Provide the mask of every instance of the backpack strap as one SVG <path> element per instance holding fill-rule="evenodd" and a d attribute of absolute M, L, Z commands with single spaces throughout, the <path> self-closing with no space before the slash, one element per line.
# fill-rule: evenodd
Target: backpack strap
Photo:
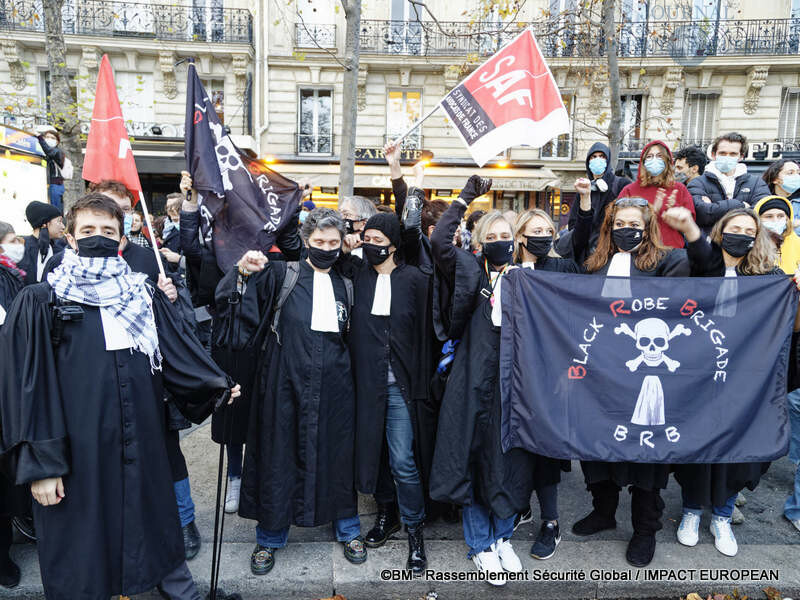
<path fill-rule="evenodd" d="M 286 262 L 286 273 L 276 301 L 273 307 L 273 316 L 271 328 L 276 336 L 279 345 L 280 343 L 280 335 L 278 329 L 282 308 L 291 292 L 294 288 L 299 278 L 299 262 L 295 261 Z M 265 339 L 261 351 L 265 350 L 267 339 Z"/>

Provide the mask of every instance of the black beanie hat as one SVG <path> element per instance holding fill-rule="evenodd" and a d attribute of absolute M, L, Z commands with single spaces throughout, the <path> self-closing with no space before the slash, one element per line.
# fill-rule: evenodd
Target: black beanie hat
<path fill-rule="evenodd" d="M 37 201 L 33 201 L 27 205 L 25 212 L 26 218 L 33 229 L 39 228 L 54 218 L 62 216 L 60 211 L 53 205 Z"/>
<path fill-rule="evenodd" d="M 399 220 L 395 214 L 387 212 L 378 212 L 369 218 L 366 223 L 364 230 L 373 229 L 380 231 L 389 239 L 390 243 L 396 247 L 400 247 L 401 237 L 401 226 Z"/>
<path fill-rule="evenodd" d="M 773 197 L 765 202 L 759 207 L 758 214 L 760 215 L 768 210 L 773 209 L 779 209 L 786 213 L 788 218 L 790 210 L 786 200 L 782 198 L 778 197 Z"/>

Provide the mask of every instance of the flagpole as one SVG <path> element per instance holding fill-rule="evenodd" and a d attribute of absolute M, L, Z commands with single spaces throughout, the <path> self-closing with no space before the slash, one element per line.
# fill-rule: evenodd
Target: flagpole
<path fill-rule="evenodd" d="M 441 100 L 428 113 L 418 120 L 406 131 L 400 136 L 394 140 L 393 140 L 392 144 L 396 146 L 405 138 L 412 133 L 421 126 L 424 121 L 435 113 L 439 109 L 441 105 Z"/>
<path fill-rule="evenodd" d="M 151 237 L 152 245 L 159 271 L 161 275 L 166 277 L 161 257 L 157 246 L 155 230 L 154 230 L 150 216 L 142 191 L 139 191 L 140 202 L 147 228 L 151 233 Z"/>

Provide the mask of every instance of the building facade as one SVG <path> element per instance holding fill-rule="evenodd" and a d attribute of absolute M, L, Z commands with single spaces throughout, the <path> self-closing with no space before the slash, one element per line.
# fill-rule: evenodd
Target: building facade
<path fill-rule="evenodd" d="M 585 174 L 586 151 L 595 141 L 604 141 L 610 113 L 608 69 L 603 34 L 577 14 L 577 0 L 528 0 L 518 14 L 475 13 L 485 2 L 472 1 L 471 5 L 435 0 L 427 2 L 438 23 L 405 0 L 375 0 L 364 7 L 360 33 L 356 191 L 386 202 L 389 198 L 387 171 L 379 149 L 427 112 L 477 64 L 512 38 L 521 27 L 532 26 L 572 118 L 572 131 L 540 149 L 513 148 L 478 172 L 494 177 L 494 193 L 483 203 L 505 209 L 540 206 L 560 215 L 562 202 L 574 199 L 574 179 Z M 737 129 L 752 141 L 748 160 L 757 170 L 800 141 L 800 1 L 792 0 L 620 0 L 616 24 L 623 114 L 623 161 L 637 158 L 642 146 L 651 139 L 664 139 L 674 148 L 693 143 L 707 145 L 718 134 Z M 335 193 L 342 108 L 342 66 L 336 59 L 344 54 L 345 15 L 332 1 L 310 0 L 269 15 L 264 25 L 269 42 L 266 65 L 265 126 L 261 147 L 277 164 L 276 169 L 295 177 L 310 177 L 316 186 Z M 436 113 L 405 141 L 409 164 L 425 150 L 432 154 L 425 185 L 435 196 L 452 197 L 476 167 L 441 111 Z"/>
<path fill-rule="evenodd" d="M 194 58 L 200 74 L 221 118 L 242 146 L 254 148 L 251 114 L 253 101 L 254 21 L 249 2 L 224 0 L 192 0 L 181 2 L 120 2 L 108 0 L 64 0 L 62 19 L 72 89 L 84 133 L 88 132 L 100 59 L 107 53 L 113 69 L 118 93 L 146 197 L 159 210 L 167 193 L 176 191 L 179 171 L 184 168 L 183 147 L 186 80 L 186 58 Z M 37 126 L 52 120 L 49 101 L 50 81 L 45 43 L 42 0 L 4 0 L 0 6 L 0 118 L 7 124 L 32 131 Z"/>
<path fill-rule="evenodd" d="M 97 69 L 103 52 L 111 61 L 146 193 L 157 202 L 175 187 L 176 175 L 183 167 L 183 129 L 186 65 L 180 60 L 193 57 L 224 121 L 240 146 L 251 149 L 286 176 L 312 181 L 317 199 L 335 201 L 338 189 L 346 20 L 339 1 L 179 0 L 139 3 L 108 0 L 66 0 L 63 15 L 68 65 L 73 75 L 74 93 L 88 127 Z M 380 148 L 434 108 L 442 97 L 478 64 L 527 26 L 532 26 L 572 118 L 572 130 L 540 149 L 514 147 L 479 171 L 442 112 L 436 112 L 404 141 L 404 164 L 429 157 L 425 186 L 434 197 L 453 198 L 473 171 L 494 177 L 493 192 L 478 206 L 520 209 L 538 205 L 559 216 L 574 196 L 574 180 L 585 173 L 585 153 L 594 142 L 604 140 L 610 112 L 606 41 L 599 29 L 577 13 L 579 0 L 527 0 L 517 14 L 504 2 L 427 0 L 432 14 L 419 14 L 409 0 L 374 0 L 364 4 L 361 23 L 355 191 L 391 203 L 388 173 Z M 752 141 L 748 161 L 757 170 L 789 150 L 797 150 L 800 131 L 800 0 L 618 0 L 616 23 L 623 118 L 623 162 L 635 159 L 647 140 L 664 139 L 674 148 L 693 143 L 707 145 L 716 135 L 735 129 Z M 6 0 L 0 3 L 0 115 L 7 124 L 28 128 L 46 119 L 49 85 L 40 0 Z"/>

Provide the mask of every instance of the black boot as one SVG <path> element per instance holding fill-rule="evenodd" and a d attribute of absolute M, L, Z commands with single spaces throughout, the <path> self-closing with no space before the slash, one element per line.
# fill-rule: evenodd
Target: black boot
<path fill-rule="evenodd" d="M 628 545 L 626 553 L 626 559 L 628 563 L 635 567 L 646 567 L 652 560 L 654 555 L 656 544 L 655 534 L 651 534 L 647 535 L 638 533 L 634 533 Z"/>
<path fill-rule="evenodd" d="M 379 504 L 375 523 L 373 527 L 367 534 L 365 538 L 365 545 L 371 548 L 375 548 L 383 546 L 392 534 L 399 531 L 401 526 L 399 517 L 397 504 Z"/>
<path fill-rule="evenodd" d="M 19 566 L 9 557 L 7 555 L 0 565 L 0 586 L 10 589 L 18 586 L 21 579 L 21 572 Z"/>
<path fill-rule="evenodd" d="M 194 520 L 183 528 L 182 527 L 183 538 L 185 549 L 185 557 L 187 561 L 192 560 L 199 552 L 201 544 L 201 539 Z"/>
<path fill-rule="evenodd" d="M 415 529 L 408 528 L 409 552 L 406 567 L 406 569 L 412 571 L 414 576 L 421 576 L 427 566 L 427 559 L 425 553 L 423 533 L 423 527 L 420 523 Z"/>

